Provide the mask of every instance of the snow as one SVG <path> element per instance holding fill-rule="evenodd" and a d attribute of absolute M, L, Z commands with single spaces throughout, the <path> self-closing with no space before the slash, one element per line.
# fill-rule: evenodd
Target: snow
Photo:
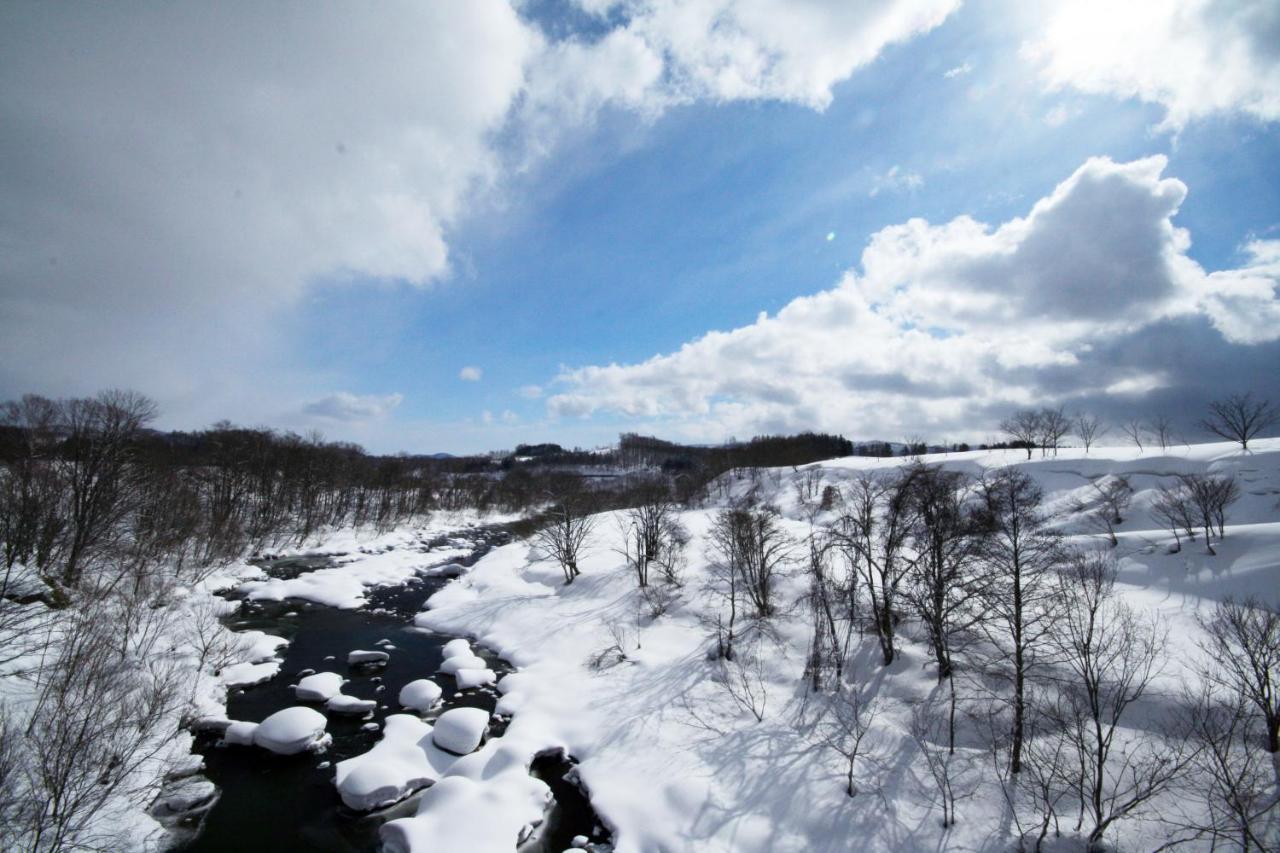
<path fill-rule="evenodd" d="M 253 734 L 253 744 L 280 755 L 291 755 L 307 751 L 317 751 L 327 746 L 332 738 L 326 733 L 327 721 L 323 714 L 309 707 L 295 706 L 277 711 L 259 724 Z"/>
<path fill-rule="evenodd" d="M 320 672 L 302 678 L 294 688 L 296 698 L 300 701 L 311 702 L 325 702 L 339 693 L 344 680 L 341 675 L 330 672 Z"/>
<path fill-rule="evenodd" d="M 460 669 L 455 673 L 456 685 L 459 690 L 464 690 L 492 684 L 496 681 L 496 673 L 490 668 L 468 669 Z"/>
<path fill-rule="evenodd" d="M 326 703 L 326 709 L 332 713 L 351 716 L 361 716 L 377 710 L 378 704 L 376 700 L 367 700 L 342 694 L 338 694 L 329 698 Z"/>
<path fill-rule="evenodd" d="M 457 757 L 438 748 L 432 741 L 432 726 L 411 715 L 395 714 L 387 717 L 381 740 L 369 752 L 337 763 L 335 783 L 343 803 L 354 810 L 367 811 L 395 803 L 417 790 L 436 781 L 444 771 L 456 761 Z"/>
<path fill-rule="evenodd" d="M 406 853 L 429 850 L 438 853 L 508 853 L 530 835 L 543 818 L 551 793 L 543 781 L 530 776 L 521 747 L 499 746 L 458 760 L 444 777 L 422 795 L 417 816 L 390 821 L 380 830 L 385 853 Z"/>
<path fill-rule="evenodd" d="M 488 727 L 490 714 L 482 708 L 461 707 L 447 710 L 436 720 L 432 739 L 435 745 L 450 752 L 461 755 L 473 752 L 479 745 Z"/>
<path fill-rule="evenodd" d="M 254 722 L 232 721 L 223 734 L 223 744 L 251 746 L 255 743 L 255 734 L 259 724 Z"/>
<path fill-rule="evenodd" d="M 349 666 L 385 664 L 390 659 L 390 655 L 386 651 L 355 650 L 348 653 L 347 662 Z"/>
<path fill-rule="evenodd" d="M 442 648 L 442 658 L 447 659 L 462 656 L 469 656 L 473 655 L 470 643 L 467 639 L 461 638 L 456 638 L 447 642 Z"/>
<path fill-rule="evenodd" d="M 219 677 L 223 684 L 229 687 L 245 687 L 264 683 L 277 675 L 280 669 L 280 661 L 270 661 L 259 663 L 242 662 L 225 667 L 219 672 Z"/>
<path fill-rule="evenodd" d="M 957 752 L 963 790 L 957 825 L 945 830 L 923 756 L 909 733 L 912 703 L 937 691 L 928 645 L 913 619 L 903 620 L 901 657 L 888 669 L 879 665 L 871 634 L 850 655 L 851 680 L 875 699 L 879 713 L 866 741 L 873 760 L 860 771 L 860 796 L 845 796 L 842 759 L 822 743 L 805 708 L 804 667 L 810 628 L 800 601 L 808 588 L 799 571 L 780 580 L 777 597 L 788 604 L 760 648 L 761 678 L 769 699 L 762 721 L 736 707 L 719 682 L 719 664 L 707 659 L 708 627 L 718 605 L 701 590 L 708 579 L 707 534 L 718 507 L 753 488 L 781 511 L 785 528 L 799 540 L 808 535 L 811 522 L 795 491 L 799 478 L 816 469 L 823 485 L 842 486 L 866 471 L 892 470 L 905 460 L 855 457 L 739 478 L 729 475 L 713 491 L 712 505 L 679 513 L 692 538 L 683 588 L 668 613 L 653 619 L 641 609 L 635 581 L 616 554 L 622 545 L 612 513 L 602 513 L 579 579 L 565 587 L 558 567 L 520 541 L 492 550 L 463 576 L 434 595 L 413 623 L 423 629 L 472 637 L 520 669 L 498 681 L 498 714 L 512 716 L 506 732 L 460 760 L 421 798 L 417 815 L 387 823 L 382 833 L 388 851 L 507 850 L 537 819 L 535 798 L 515 785 L 528 783 L 527 765 L 540 750 L 561 747 L 579 760 L 577 772 L 620 851 L 840 851 L 854 846 L 867 851 L 1006 850 L 1017 846 L 985 749 L 963 744 Z M 1118 534 L 1119 594 L 1142 613 L 1162 618 L 1171 630 L 1162 690 L 1175 691 L 1199 658 L 1197 618 L 1225 596 L 1260 595 L 1275 602 L 1280 583 L 1280 438 L 1254 441 L 1248 454 L 1225 442 L 1153 452 L 1127 448 L 1062 449 L 1056 457 L 1026 459 L 1024 451 L 977 451 L 925 457 L 925 461 L 974 475 L 1013 464 L 1040 483 L 1057 526 L 1077 545 L 1101 544 L 1072 504 L 1102 476 L 1128 476 L 1136 494 Z M 1200 540 L 1170 554 L 1174 538 L 1149 516 L 1155 490 L 1181 473 L 1234 474 L 1244 493 L 1228 514 L 1227 536 L 1210 556 Z M 1108 841 L 1122 850 L 1158 847 L 1155 822 L 1124 819 L 1108 830 Z M 617 642 L 626 659 L 616 666 L 593 670 L 588 659 Z M 466 672 L 472 646 L 458 641 L 441 672 Z M 1148 738 L 1151 708 L 1139 708 L 1123 737 Z M 470 768 L 493 761 L 500 751 L 519 773 L 494 771 L 490 779 Z M 1153 809 L 1170 812 L 1182 804 L 1170 794 Z"/>
<path fill-rule="evenodd" d="M 421 712 L 429 711 L 441 701 L 442 688 L 434 682 L 428 679 L 419 679 L 407 683 L 401 690 L 398 697 L 398 702 L 403 706 Z"/>
<path fill-rule="evenodd" d="M 455 675 L 459 669 L 485 669 L 489 665 L 483 659 L 473 654 L 469 653 L 456 655 L 448 658 L 443 661 L 438 671 L 444 674 Z"/>

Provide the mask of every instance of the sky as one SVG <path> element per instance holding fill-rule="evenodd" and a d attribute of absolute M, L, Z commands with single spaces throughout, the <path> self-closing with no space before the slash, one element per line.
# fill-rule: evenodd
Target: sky
<path fill-rule="evenodd" d="M 1246 390 L 1280 402 L 1280 6 L 1269 0 L 1036 3 L 988 0 L 434 0 L 415 3 L 6 3 L 0 6 L 0 400 L 30 392 L 59 397 L 130 387 L 157 399 L 163 428 L 197 429 L 222 419 L 356 441 L 377 452 L 476 452 L 541 441 L 596 447 L 629 430 L 697 443 L 813 429 L 864 439 L 990 440 L 1008 411 L 1047 404 L 1119 421 L 1169 415 L 1189 440 L 1207 400 Z"/>

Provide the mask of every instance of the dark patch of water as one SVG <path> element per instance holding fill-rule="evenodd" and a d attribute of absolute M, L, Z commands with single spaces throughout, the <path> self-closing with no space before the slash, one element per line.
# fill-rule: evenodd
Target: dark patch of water
<path fill-rule="evenodd" d="M 378 828 L 386 817 L 359 815 L 343 807 L 333 784 L 333 763 L 366 752 L 380 739 L 380 732 L 364 730 L 366 722 L 383 723 L 388 714 L 403 712 L 396 701 L 400 689 L 411 680 L 433 676 L 442 660 L 441 648 L 451 637 L 424 631 L 407 624 L 445 580 L 416 578 L 402 586 L 370 590 L 366 608 L 344 611 L 299 601 L 241 603 L 239 611 L 226 620 L 234 630 L 258 629 L 290 639 L 279 675 L 267 683 L 230 692 L 227 705 L 229 718 L 259 722 L 276 711 L 297 703 L 292 688 L 303 669 L 338 672 L 348 679 L 342 693 L 379 702 L 378 710 L 368 719 L 327 714 L 333 744 L 323 753 L 281 757 L 253 747 L 218 747 L 214 736 L 201 736 L 195 749 L 205 757 L 206 774 L 221 790 L 221 797 L 205 818 L 200 835 L 182 849 L 196 853 L 311 850 L 347 853 L 376 850 Z M 492 710 L 497 700 L 493 689 L 458 691 L 448 677 L 437 678 L 444 690 L 444 707 L 477 706 Z M 394 646 L 384 668 L 347 667 L 347 653 L 356 649 L 383 649 L 382 639 Z M 475 650 L 500 674 L 511 670 L 508 664 L 479 648 Z M 311 560 L 311 569 L 327 567 L 331 562 Z"/>
<path fill-rule="evenodd" d="M 586 794 L 580 786 L 576 776 L 576 762 L 562 750 L 556 749 L 539 754 L 531 764 L 530 772 L 550 787 L 555 803 L 540 834 L 540 850 L 552 853 L 569 850 L 574 837 L 585 836 L 590 844 L 606 846 L 611 845 L 611 834 L 599 821 Z"/>

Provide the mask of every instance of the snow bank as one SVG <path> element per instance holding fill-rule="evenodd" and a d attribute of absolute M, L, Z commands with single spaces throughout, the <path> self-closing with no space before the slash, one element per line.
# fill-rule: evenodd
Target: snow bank
<path fill-rule="evenodd" d="M 290 755 L 310 750 L 318 750 L 326 747 L 332 738 L 326 733 L 327 721 L 323 714 L 311 708 L 300 706 L 294 706 L 274 713 L 257 726 L 253 734 L 254 744 L 277 754 Z"/>
<path fill-rule="evenodd" d="M 227 688 L 252 686 L 263 683 L 273 678 L 280 672 L 280 661 L 268 661 L 260 663 L 243 662 L 224 667 L 219 673 L 219 678 Z"/>
<path fill-rule="evenodd" d="M 444 777 L 423 794 L 417 816 L 390 821 L 381 830 L 383 850 L 390 853 L 508 853 L 529 837 L 543 820 L 551 795 L 545 783 L 531 776 L 521 748 L 504 746 L 495 740 L 496 747 L 458 760 Z"/>
<path fill-rule="evenodd" d="M 254 736 L 259 724 L 254 722 L 232 721 L 224 731 L 222 740 L 223 744 L 250 746 L 254 745 Z"/>
<path fill-rule="evenodd" d="M 461 755 L 473 752 L 479 745 L 487 729 L 490 718 L 490 713 L 480 708 L 463 707 L 451 709 L 440 715 L 435 724 L 432 739 L 435 745 L 450 752 Z"/>
<path fill-rule="evenodd" d="M 421 712 L 429 711 L 439 703 L 443 692 L 441 687 L 433 681 L 426 679 L 419 679 L 406 684 L 400 691 L 398 701 L 403 706 Z"/>
<path fill-rule="evenodd" d="M 340 797 L 349 808 L 366 811 L 392 804 L 438 779 L 443 772 L 456 761 L 457 757 L 436 747 L 431 739 L 432 726 L 411 715 L 395 714 L 387 717 L 381 740 L 369 752 L 337 763 L 335 781 Z"/>
<path fill-rule="evenodd" d="M 459 690 L 471 689 L 486 685 L 493 684 L 496 680 L 496 674 L 492 669 L 483 668 L 481 669 L 460 669 L 455 673 L 456 685 Z"/>
<path fill-rule="evenodd" d="M 302 678 L 294 688 L 296 698 L 300 701 L 309 702 L 325 702 L 339 693 L 344 679 L 341 675 L 330 672 L 320 672 Z"/>

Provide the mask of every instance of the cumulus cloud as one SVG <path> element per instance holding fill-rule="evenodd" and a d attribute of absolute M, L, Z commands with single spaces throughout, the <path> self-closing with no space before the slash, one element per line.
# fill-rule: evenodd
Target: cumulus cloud
<path fill-rule="evenodd" d="M 544 137 L 587 122 L 609 106 L 651 114 L 690 100 L 779 99 L 822 108 L 833 87 L 886 48 L 940 24 L 959 0 L 787 1 L 775 0 L 581 2 L 601 19 L 591 34 L 551 35 L 522 15 L 515 0 L 472 0 L 457 3 L 389 2 L 376 8 L 249 3 L 78 6 L 14 2 L 0 6 L 0 108 L 4 116 L 5 155 L 0 165 L 0 390 L 75 393 L 118 384 L 145 387 L 172 413 L 175 402 L 240 417 L 249 413 L 242 376 L 251 369 L 266 400 L 291 385 L 316 383 L 304 368 L 286 376 L 290 356 L 279 342 L 279 323 L 315 284 L 367 280 L 423 286 L 450 274 L 450 235 L 476 199 L 501 190 L 503 176 L 551 150 Z"/>
<path fill-rule="evenodd" d="M 501 167 L 490 136 L 502 126 L 523 85 L 524 66 L 540 40 L 503 0 L 465 3 L 390 3 L 373 14 L 353 6 L 299 7 L 286 4 L 170 4 L 138 7 L 11 3 L 0 9 L 0 92 L 6 140 L 0 185 L 0 381 L 7 385 L 136 384 L 165 399 L 187 394 L 221 368 L 231 377 L 271 350 L 272 321 L 316 281 L 370 277 L 424 285 L 449 271 L 447 233 L 472 193 L 492 185 Z"/>
<path fill-rule="evenodd" d="M 338 391 L 302 406 L 302 414 L 326 420 L 342 422 L 360 422 L 386 417 L 403 402 L 403 395 L 396 393 L 381 396 L 375 395 L 356 395 L 349 392 Z"/>
<path fill-rule="evenodd" d="M 1240 112 L 1268 122 L 1280 119 L 1280 5 L 1271 0 L 1171 0 L 1159 3 L 1116 3 L 1105 0 L 1077 0 L 1055 4 L 1043 32 L 1025 44 L 1023 53 L 1038 65 L 1044 81 L 1051 89 L 1072 88 L 1083 92 L 1137 98 L 1166 108 L 1165 128 L 1178 129 L 1188 122 L 1215 113 Z"/>
<path fill-rule="evenodd" d="M 483 370 L 477 366 L 464 366 L 459 372 L 459 379 L 463 381 L 474 382 L 479 382 L 483 376 Z"/>
<path fill-rule="evenodd" d="M 1130 398 L 1191 380 L 1193 369 L 1170 361 L 1154 331 L 1185 341 L 1200 323 L 1218 330 L 1199 350 L 1207 364 L 1210 349 L 1280 341 L 1276 318 L 1280 249 L 1274 242 L 1255 243 L 1246 267 L 1208 275 L 1186 255 L 1190 236 L 1171 222 L 1188 190 L 1179 180 L 1163 176 L 1163 156 L 1126 163 L 1091 158 L 1023 216 L 994 228 L 964 216 L 938 226 L 917 218 L 874 234 L 861 256 L 861 271 L 849 271 L 835 289 L 794 300 L 776 315 L 732 331 L 712 333 L 640 364 L 580 367 L 560 374 L 561 391 L 547 400 L 551 414 L 581 418 L 601 411 L 664 422 L 688 435 L 713 439 L 732 434 L 815 428 L 887 437 L 918 429 L 973 432 L 989 428 L 1001 408 L 1052 401 L 1078 402 L 1109 393 Z"/>

